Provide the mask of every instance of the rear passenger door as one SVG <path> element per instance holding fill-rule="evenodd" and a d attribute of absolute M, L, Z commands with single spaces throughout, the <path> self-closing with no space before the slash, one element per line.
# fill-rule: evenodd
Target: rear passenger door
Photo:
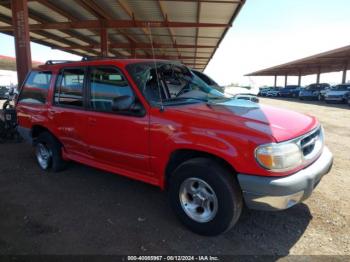
<path fill-rule="evenodd" d="M 48 92 L 50 85 L 52 77 L 52 71 L 32 71 L 28 76 L 24 84 L 23 85 L 18 98 L 16 108 L 17 115 L 19 127 L 19 130 L 24 138 L 30 139 L 29 133 L 32 126 L 33 120 L 37 124 L 43 124 L 45 127 L 47 116 L 47 102 Z"/>
<path fill-rule="evenodd" d="M 149 121 L 146 112 L 138 113 L 125 111 L 119 112 L 112 109 L 113 98 L 124 96 L 130 96 L 135 97 L 134 92 L 123 74 L 118 68 L 111 66 L 97 66 L 89 69 L 89 79 L 88 88 L 89 92 L 88 101 L 88 105 L 90 112 L 88 119 L 87 138 L 91 152 L 96 161 L 113 167 L 149 175 Z M 137 97 L 135 102 L 142 106 Z"/>
<path fill-rule="evenodd" d="M 55 132 L 59 139 L 63 144 L 68 154 L 73 154 L 76 156 L 80 156 L 85 158 L 90 156 L 87 151 L 87 145 L 84 137 L 86 132 L 86 112 L 84 111 L 86 107 L 85 96 L 86 74 L 86 68 L 82 67 L 78 67 L 74 68 L 65 68 L 61 70 L 57 78 L 54 93 L 53 107 L 49 111 L 49 117 L 51 117 L 53 124 L 52 128 L 56 129 Z"/>

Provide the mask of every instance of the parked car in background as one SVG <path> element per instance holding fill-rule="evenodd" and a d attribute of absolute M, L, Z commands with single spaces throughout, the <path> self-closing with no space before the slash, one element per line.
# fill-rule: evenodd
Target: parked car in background
<path fill-rule="evenodd" d="M 236 224 L 244 207 L 263 210 L 281 210 L 289 208 L 308 198 L 322 178 L 331 168 L 333 160 L 332 154 L 325 145 L 323 128 L 315 117 L 284 109 L 261 105 L 249 101 L 227 97 L 201 80 L 185 66 L 173 61 L 136 59 L 100 59 L 102 60 L 68 62 L 55 64 L 49 63 L 33 70 L 28 76 L 21 90 L 16 106 L 20 134 L 35 147 L 35 154 L 38 165 L 44 171 L 59 171 L 65 168 L 68 160 L 74 161 L 151 184 L 167 191 L 172 208 L 182 223 L 194 232 L 205 235 L 215 235 L 225 232 Z"/>
<path fill-rule="evenodd" d="M 193 69 L 190 70 L 198 77 L 202 80 L 208 85 L 216 89 L 221 92 L 224 92 L 224 87 L 221 86 L 211 78 L 207 75 L 197 70 Z"/>
<path fill-rule="evenodd" d="M 259 88 L 258 96 L 266 96 L 266 93 L 272 88 L 268 87 L 263 87 L 265 88 Z"/>
<path fill-rule="evenodd" d="M 299 97 L 299 93 L 301 89 L 300 90 L 300 86 L 296 85 L 287 85 L 287 86 L 281 89 L 279 93 L 281 97 Z"/>
<path fill-rule="evenodd" d="M 337 85 L 328 90 L 328 91 L 325 95 L 325 101 L 328 102 L 339 102 L 346 103 L 348 100 L 349 95 L 350 91 L 350 84 L 340 84 L 338 85 Z"/>
<path fill-rule="evenodd" d="M 8 89 L 6 86 L 0 86 L 0 99 L 6 99 L 6 96 L 9 90 Z"/>
<path fill-rule="evenodd" d="M 280 96 L 280 92 L 282 88 L 283 87 L 275 87 L 277 88 L 273 88 L 267 91 L 266 93 L 266 97 L 276 97 Z"/>
<path fill-rule="evenodd" d="M 303 89 L 299 92 L 299 99 L 304 100 L 318 100 L 320 101 L 324 99 L 324 96 L 329 89 L 330 89 L 330 85 L 327 83 L 318 83 L 320 84 L 315 83 L 313 84 L 311 84 Z"/>

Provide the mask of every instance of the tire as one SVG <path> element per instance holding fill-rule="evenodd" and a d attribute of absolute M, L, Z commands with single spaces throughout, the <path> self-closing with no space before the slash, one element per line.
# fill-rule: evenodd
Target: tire
<path fill-rule="evenodd" d="M 51 170 L 54 172 L 58 172 L 66 168 L 67 163 L 62 157 L 62 146 L 59 142 L 54 136 L 47 132 L 41 132 L 35 142 L 35 153 L 38 164 L 41 169 L 47 171 Z"/>
<path fill-rule="evenodd" d="M 235 176 L 214 160 L 207 158 L 194 158 L 183 163 L 174 171 L 170 178 L 168 191 L 171 205 L 175 213 L 183 224 L 192 231 L 200 235 L 215 236 L 227 231 L 235 225 L 241 214 L 243 203 L 241 191 Z M 202 204 L 201 208 L 198 204 L 198 200 Z"/>

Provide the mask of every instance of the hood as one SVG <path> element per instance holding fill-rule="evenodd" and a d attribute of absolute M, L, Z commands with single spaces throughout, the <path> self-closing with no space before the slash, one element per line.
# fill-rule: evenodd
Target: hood
<path fill-rule="evenodd" d="M 270 137 L 277 142 L 288 140 L 302 135 L 308 132 L 317 126 L 318 122 L 316 118 L 296 112 L 284 109 L 256 103 L 246 100 L 233 99 L 226 102 L 218 103 L 211 103 L 207 104 L 203 103 L 194 104 L 190 106 L 177 107 L 177 110 L 181 111 L 187 115 L 193 115 L 190 117 L 200 117 L 201 122 L 206 120 L 202 118 L 209 118 L 218 122 L 218 127 L 223 122 L 226 124 L 230 123 L 233 127 L 238 126 L 246 128 Z"/>

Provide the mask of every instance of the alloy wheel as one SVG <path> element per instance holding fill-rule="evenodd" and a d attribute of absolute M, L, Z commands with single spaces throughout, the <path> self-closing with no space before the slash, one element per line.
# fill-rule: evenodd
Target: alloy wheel
<path fill-rule="evenodd" d="M 210 185 L 203 180 L 198 178 L 188 178 L 181 184 L 179 192 L 179 197 L 182 208 L 187 215 L 196 222 L 203 223 L 211 221 L 217 213 L 218 209 L 218 200 L 216 195 L 214 191 Z"/>

